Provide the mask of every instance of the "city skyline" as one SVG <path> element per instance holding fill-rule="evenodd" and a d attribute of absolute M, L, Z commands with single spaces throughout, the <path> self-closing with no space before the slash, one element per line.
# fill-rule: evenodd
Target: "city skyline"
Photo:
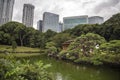
<path fill-rule="evenodd" d="M 42 16 L 44 12 L 51 12 L 57 14 L 61 15 L 60 16 L 60 21 L 62 22 L 63 17 L 74 16 L 84 15 L 93 16 L 100 16 L 105 18 L 105 20 L 106 20 L 112 16 L 112 15 L 117 13 L 120 12 L 120 0 L 59 0 L 61 1 L 55 0 L 33 0 L 35 1 L 31 0 L 15 0 L 15 3 L 13 17 L 13 21 L 23 22 L 22 21 L 22 14 L 23 4 L 28 3 L 33 4 L 35 7 L 34 28 L 37 28 L 37 21 L 43 18 L 42 17 Z"/>

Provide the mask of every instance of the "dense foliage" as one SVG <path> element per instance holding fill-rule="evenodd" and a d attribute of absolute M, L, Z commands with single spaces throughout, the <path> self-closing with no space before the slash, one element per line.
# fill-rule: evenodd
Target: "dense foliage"
<path fill-rule="evenodd" d="M 16 22 L 9 22 L 1 26 L 0 27 L 0 44 L 8 45 L 12 45 L 14 43 L 18 43 L 15 45 L 21 46 L 36 47 L 44 48 L 45 47 L 45 43 L 46 39 L 48 42 L 49 38 L 49 37 L 54 36 L 52 35 L 56 33 L 52 31 L 47 31 L 45 34 L 34 29 L 30 27 L 26 27 L 26 26 L 20 23 Z M 49 34 L 52 32 L 53 32 L 53 34 Z"/>
<path fill-rule="evenodd" d="M 107 41 L 114 40 L 118 40 L 119 39 L 120 41 L 120 13 L 119 13 L 115 15 L 112 16 L 114 17 L 112 17 L 104 23 L 102 24 L 99 30 L 99 34 L 102 36 L 104 36 Z"/>
<path fill-rule="evenodd" d="M 16 22 L 10 22 L 5 24 L 1 26 L 0 27 L 0 43 L 3 44 L 10 45 L 14 42 L 16 42 L 18 46 L 23 46 L 34 47 L 45 48 L 46 45 L 44 45 L 48 42 L 54 41 L 52 42 L 56 43 L 56 47 L 62 48 L 62 43 L 68 40 L 73 39 L 76 37 L 78 37 L 82 35 L 82 34 L 93 33 L 98 34 L 102 36 L 108 41 L 112 40 L 116 40 L 120 39 L 120 34 L 119 36 L 120 32 L 120 13 L 119 13 L 115 15 L 108 20 L 104 23 L 100 25 L 96 24 L 91 24 L 79 25 L 72 29 L 69 29 L 63 32 L 59 33 L 53 32 L 55 31 L 48 30 L 48 31 L 44 33 L 40 32 L 39 31 L 29 27 L 27 27 L 24 25 L 20 23 Z"/>
<path fill-rule="evenodd" d="M 67 49 L 68 50 L 62 50 L 58 55 L 60 58 L 67 59 L 71 60 L 75 62 L 82 62 L 96 64 L 96 65 L 104 63 L 111 63 L 120 64 L 120 33 L 120 13 L 118 13 L 102 24 L 101 25 L 95 24 L 89 25 L 91 24 L 79 25 L 72 29 L 69 29 L 63 32 L 64 33 L 68 33 L 72 36 L 76 37 L 76 39 L 73 39 L 73 41 Z M 95 34 L 92 34 L 93 33 Z M 97 35 L 98 34 L 100 35 Z"/>
<path fill-rule="evenodd" d="M 46 54 L 48 54 L 48 56 L 56 55 L 57 53 L 57 48 L 54 46 L 57 45 L 53 42 L 49 42 L 47 43 L 46 44 Z"/>
<path fill-rule="evenodd" d="M 53 37 L 52 36 L 52 40 L 55 44 L 56 42 L 56 47 L 62 48 L 62 43 L 64 43 L 64 42 L 74 38 L 72 35 L 71 37 L 69 33 L 58 33 L 58 34 Z"/>
<path fill-rule="evenodd" d="M 100 49 L 104 52 L 109 53 L 113 53 L 117 54 L 120 53 L 120 40 L 113 40 L 107 43 L 102 44 L 100 47 Z"/>
<path fill-rule="evenodd" d="M 90 57 L 94 57 L 92 56 L 98 53 L 96 52 L 99 47 L 101 44 L 106 42 L 104 38 L 96 34 L 90 33 L 89 33 L 85 35 L 80 35 L 82 36 L 78 37 L 75 39 L 73 41 L 69 46 L 66 51 L 64 51 L 60 52 L 59 56 L 62 58 L 70 59 L 71 60 L 75 61 L 76 60 L 80 60 L 80 59 L 84 61 L 86 60 L 84 59 L 90 59 Z"/>
<path fill-rule="evenodd" d="M 0 27 L 0 44 L 8 45 L 12 45 L 13 51 L 18 46 L 16 45 L 21 46 L 35 47 L 42 48 L 46 50 L 45 52 L 49 54 L 50 55 L 59 56 L 60 58 L 64 58 L 69 59 L 75 61 L 73 62 L 87 61 L 91 63 L 100 63 L 105 61 L 106 62 L 116 62 L 120 63 L 119 60 L 120 46 L 120 13 L 118 13 L 102 24 L 89 24 L 79 25 L 72 29 L 69 29 L 64 31 L 60 33 L 57 33 L 51 30 L 46 31 L 48 32 L 43 33 L 39 31 L 29 27 L 27 27 L 24 25 L 20 23 L 16 22 L 9 22 L 1 26 Z M 73 42 L 69 45 L 68 49 L 64 51 L 62 49 L 64 41 L 65 42 L 69 40 L 73 40 Z"/>
<path fill-rule="evenodd" d="M 17 61 L 15 60 L 13 56 L 11 57 L 10 57 L 6 59 L 0 59 L 0 80 L 52 80 L 50 76 L 49 77 L 49 73 L 45 70 L 51 65 L 45 65 L 40 61 L 34 63 L 30 63 L 30 62 L 25 60 L 22 62 L 17 60 Z"/>
<path fill-rule="evenodd" d="M 83 35 L 81 34 L 93 33 L 97 33 L 97 31 L 100 25 L 96 24 L 82 24 L 75 27 L 76 28 L 71 29 L 70 34 L 78 37 L 79 36 Z"/>
<path fill-rule="evenodd" d="M 78 37 L 82 35 L 82 34 L 93 33 L 98 34 L 104 37 L 107 41 L 114 40 L 120 40 L 120 13 L 119 13 L 115 15 L 114 15 L 109 19 L 102 24 L 101 25 L 95 24 L 91 24 L 79 25 L 72 29 L 69 29 L 63 32 L 64 33 L 70 33 L 70 35 L 73 35 Z"/>
<path fill-rule="evenodd" d="M 90 33 L 89 33 L 85 35 L 81 35 L 81 36 L 76 38 L 74 41 L 74 42 L 71 43 L 68 49 L 69 50 L 75 50 L 79 49 L 80 51 L 78 52 L 81 52 L 83 56 L 88 56 L 93 53 L 96 48 L 97 50 L 97 46 L 99 49 L 99 45 L 100 45 L 105 42 L 105 39 L 102 37 L 96 34 Z"/>

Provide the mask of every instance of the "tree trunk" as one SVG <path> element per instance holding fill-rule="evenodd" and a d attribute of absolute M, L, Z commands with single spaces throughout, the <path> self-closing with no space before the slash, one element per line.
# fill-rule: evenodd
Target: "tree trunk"
<path fill-rule="evenodd" d="M 23 45 L 23 39 L 21 35 L 20 36 L 20 41 L 22 47 Z"/>
<path fill-rule="evenodd" d="M 20 42 L 21 40 L 21 46 L 23 46 L 23 40 L 21 38 Z"/>

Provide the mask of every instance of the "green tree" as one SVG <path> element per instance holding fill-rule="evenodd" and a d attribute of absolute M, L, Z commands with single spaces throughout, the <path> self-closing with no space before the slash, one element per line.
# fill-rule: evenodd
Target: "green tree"
<path fill-rule="evenodd" d="M 23 42 L 26 36 L 27 36 L 26 33 L 27 33 L 26 30 L 26 26 L 22 24 L 18 24 L 18 25 L 15 29 L 15 31 L 18 35 L 17 36 L 20 42 L 20 44 L 22 47 L 24 43 Z"/>
<path fill-rule="evenodd" d="M 72 29 L 70 33 L 71 35 L 78 36 L 76 37 L 83 35 L 81 34 L 93 33 L 97 33 L 97 31 L 100 25 L 96 24 L 83 24 L 79 25 Z"/>
<path fill-rule="evenodd" d="M 35 43 L 35 47 L 38 47 L 44 49 L 45 47 L 45 41 L 44 34 L 41 32 L 36 30 L 34 38 L 35 38 L 34 43 Z"/>
<path fill-rule="evenodd" d="M 54 55 L 52 56 L 56 55 L 57 51 L 57 48 L 54 46 L 57 45 L 53 42 L 49 42 L 47 43 L 46 44 L 46 50 L 47 48 L 46 53 L 49 55 L 47 56 L 51 55 L 49 56 Z"/>
<path fill-rule="evenodd" d="M 12 47 L 13 53 L 17 47 L 17 45 L 16 41 L 12 41 Z"/>
<path fill-rule="evenodd" d="M 102 36 L 106 38 L 105 39 L 108 41 L 113 40 L 119 40 L 120 38 L 120 13 L 113 15 L 111 18 L 101 25 L 100 30 L 99 31 L 101 32 L 97 32 Z"/>
<path fill-rule="evenodd" d="M 55 44 L 56 42 L 56 47 L 61 48 L 62 48 L 62 44 L 66 41 L 70 40 L 74 38 L 72 35 L 71 37 L 69 33 L 60 33 L 56 35 L 52 38 L 52 40 Z"/>
<path fill-rule="evenodd" d="M 3 31 L 4 33 L 3 37 L 1 38 L 3 38 L 3 42 L 4 44 L 8 44 L 8 45 L 12 44 L 11 41 L 12 43 L 12 38 L 10 37 L 14 37 L 16 40 L 17 35 L 18 34 L 14 31 L 18 23 L 16 22 L 9 22 L 5 24 L 0 27 L 0 31 Z"/>
<path fill-rule="evenodd" d="M 44 33 L 45 38 L 46 42 L 50 42 L 52 37 L 56 35 L 57 33 L 49 29 L 50 30 L 46 30 L 48 31 Z"/>
<path fill-rule="evenodd" d="M 83 53 L 81 54 L 85 56 L 90 56 L 91 54 L 89 53 L 94 53 L 95 48 L 98 47 L 98 49 L 100 44 L 101 46 L 101 44 L 106 42 L 104 38 L 99 35 L 91 33 L 89 33 L 85 35 L 81 35 L 80 37 L 76 38 L 74 42 L 70 44 L 69 49 L 70 50 L 77 50 L 77 49 L 81 52 L 79 53 Z"/>

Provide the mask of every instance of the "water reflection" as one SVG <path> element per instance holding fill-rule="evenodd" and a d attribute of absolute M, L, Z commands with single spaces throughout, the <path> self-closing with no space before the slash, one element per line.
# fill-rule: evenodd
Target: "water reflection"
<path fill-rule="evenodd" d="M 53 76 L 54 76 L 54 80 L 69 80 L 68 77 L 69 76 L 64 76 L 60 73 L 54 73 Z"/>
<path fill-rule="evenodd" d="M 40 59 L 43 60 L 44 63 L 51 63 L 52 65 L 52 67 L 48 70 L 54 74 L 54 76 L 53 74 L 54 80 L 120 80 L 120 70 L 119 68 L 115 70 L 116 69 L 112 69 L 107 67 L 108 68 L 104 67 L 97 67 L 93 66 L 81 65 L 77 66 L 79 65 L 76 65 L 69 63 L 61 61 L 58 60 L 58 61 L 52 58 L 48 59 L 45 57 Z"/>
<path fill-rule="evenodd" d="M 56 73 L 56 80 L 63 80 L 61 73 Z"/>

